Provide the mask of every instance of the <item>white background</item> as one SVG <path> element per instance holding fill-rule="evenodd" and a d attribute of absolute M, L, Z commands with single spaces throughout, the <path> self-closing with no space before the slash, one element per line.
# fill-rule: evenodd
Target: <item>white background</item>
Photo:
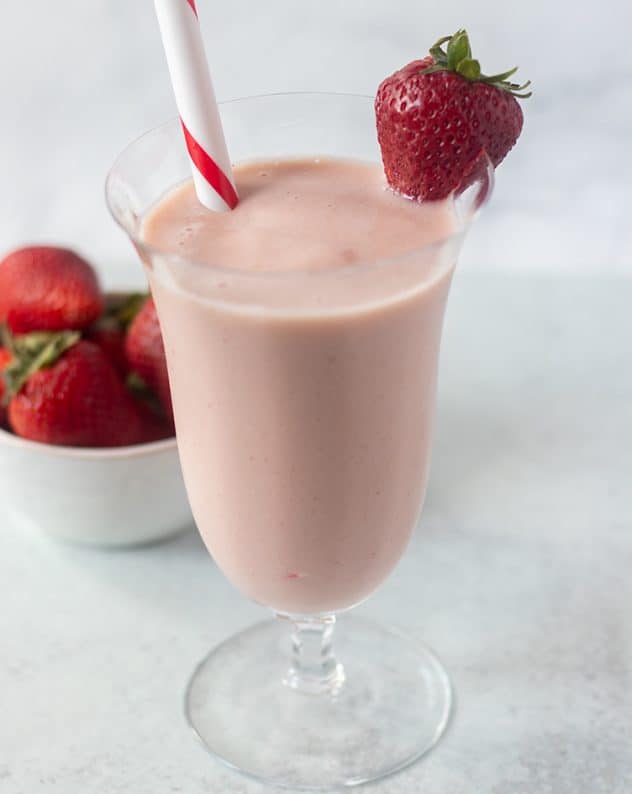
<path fill-rule="evenodd" d="M 389 2 L 370 0 L 251 0 L 247 2 L 197 0 L 218 98 L 225 99 L 261 92 L 308 89 L 373 93 L 383 77 L 424 52 L 437 37 L 466 25 L 485 70 L 496 72 L 516 64 L 534 83 L 534 97 L 525 103 L 526 124 L 520 144 L 498 171 L 497 191 L 491 208 L 468 240 L 462 263 L 468 267 L 576 272 L 629 271 L 632 264 L 632 229 L 628 219 L 632 187 L 632 64 L 626 33 L 632 21 L 632 11 L 626 0 L 531 0 L 521 3 L 505 0 L 399 0 Z M 176 113 L 151 0 L 32 0 L 22 3 L 4 1 L 0 36 L 0 96 L 3 102 L 0 129 L 0 250 L 39 240 L 76 246 L 98 265 L 107 284 L 132 283 L 142 277 L 130 247 L 108 216 L 101 186 L 113 158 L 131 139 Z"/>

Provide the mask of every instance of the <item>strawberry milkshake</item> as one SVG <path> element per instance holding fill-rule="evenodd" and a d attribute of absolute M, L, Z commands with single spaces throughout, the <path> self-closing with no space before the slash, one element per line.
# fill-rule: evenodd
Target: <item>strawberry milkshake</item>
<path fill-rule="evenodd" d="M 453 264 L 451 256 L 429 262 L 416 252 L 451 234 L 455 223 L 450 202 L 416 204 L 386 191 L 381 167 L 356 161 L 320 158 L 255 162 L 234 169 L 241 204 L 229 214 L 210 213 L 199 205 L 191 181 L 174 189 L 147 214 L 142 227 L 145 244 L 163 250 L 170 248 L 198 267 L 165 274 L 155 265 L 150 277 L 163 328 L 176 418 L 179 449 L 194 515 L 205 544 L 229 579 L 251 598 L 285 613 L 312 614 L 344 609 L 367 597 L 386 577 L 401 556 L 417 519 L 427 476 L 441 325 Z M 248 293 L 248 277 L 273 276 L 274 305 L 261 309 Z M 225 269 L 209 291 L 209 266 Z"/>
<path fill-rule="evenodd" d="M 294 94 L 257 97 L 222 104 L 222 121 L 236 166 L 231 173 L 238 196 L 230 212 L 211 212 L 200 204 L 189 175 L 191 162 L 204 169 L 208 164 L 187 137 L 188 157 L 182 149 L 179 119 L 150 133 L 125 150 L 108 179 L 108 196 L 115 217 L 130 235 L 146 265 L 164 337 L 180 456 L 191 505 L 204 542 L 224 573 L 242 592 L 276 612 L 279 619 L 260 623 L 221 643 L 200 662 L 187 685 L 185 713 L 198 738 L 217 758 L 263 782 L 295 789 L 327 791 L 376 780 L 408 765 L 435 745 L 449 721 L 452 699 L 448 675 L 432 652 L 376 624 L 345 615 L 331 643 L 338 613 L 363 600 L 384 581 L 403 553 L 421 509 L 428 472 L 442 320 L 455 263 L 469 224 L 492 193 L 493 171 L 516 142 L 524 122 L 517 98 L 528 96 L 527 85 L 510 82 L 515 70 L 487 76 L 472 53 L 467 32 L 460 30 L 431 46 L 430 54 L 394 72 L 381 83 L 375 99 L 337 94 Z"/>

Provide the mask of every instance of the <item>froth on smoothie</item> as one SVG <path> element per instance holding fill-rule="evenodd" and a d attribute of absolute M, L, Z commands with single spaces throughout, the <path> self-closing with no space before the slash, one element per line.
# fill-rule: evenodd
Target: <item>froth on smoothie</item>
<path fill-rule="evenodd" d="M 382 167 L 378 164 L 329 158 L 312 158 L 249 162 L 235 167 L 234 174 L 240 201 L 237 209 L 227 213 L 212 213 L 199 204 L 191 179 L 173 189 L 145 217 L 142 232 L 143 240 L 156 248 L 175 252 L 190 261 L 223 267 L 258 271 L 320 270 L 389 258 L 439 240 L 451 232 L 454 221 L 447 202 L 432 202 L 421 205 L 396 195 L 386 187 Z"/>

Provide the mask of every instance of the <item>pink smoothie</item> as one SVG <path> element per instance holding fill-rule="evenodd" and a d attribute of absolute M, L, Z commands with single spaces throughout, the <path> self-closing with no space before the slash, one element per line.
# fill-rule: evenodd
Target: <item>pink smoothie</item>
<path fill-rule="evenodd" d="M 175 188 L 146 215 L 143 226 L 144 254 L 163 329 L 172 388 L 180 455 L 196 523 L 209 550 L 229 579 L 248 596 L 281 612 L 304 614 L 323 613 L 348 607 L 364 599 L 384 580 L 403 553 L 421 508 L 428 469 L 441 326 L 453 265 L 450 247 L 429 245 L 450 235 L 456 224 L 448 203 L 416 204 L 386 191 L 381 167 L 363 162 L 324 159 L 253 162 L 234 169 L 241 204 L 230 214 L 213 214 L 198 205 L 191 182 Z"/>

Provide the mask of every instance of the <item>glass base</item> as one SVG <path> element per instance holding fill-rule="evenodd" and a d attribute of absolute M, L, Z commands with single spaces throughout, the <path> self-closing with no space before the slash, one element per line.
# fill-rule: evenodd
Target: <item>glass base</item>
<path fill-rule="evenodd" d="M 375 781 L 407 766 L 429 751 L 444 733 L 450 717 L 452 698 L 448 675 L 432 652 L 389 629 L 357 617 L 339 617 L 334 639 L 335 652 L 340 663 L 334 694 L 314 694 L 296 690 L 292 685 L 290 666 L 290 628 L 285 621 L 273 620 L 255 625 L 212 650 L 194 672 L 187 689 L 185 706 L 188 722 L 206 749 L 227 765 L 264 783 L 300 790 L 323 791 Z"/>

